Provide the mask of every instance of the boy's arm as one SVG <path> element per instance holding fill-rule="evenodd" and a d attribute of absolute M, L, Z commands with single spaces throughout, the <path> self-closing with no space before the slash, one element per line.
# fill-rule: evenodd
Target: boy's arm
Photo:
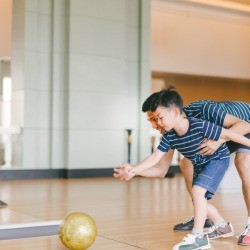
<path fill-rule="evenodd" d="M 232 115 L 228 114 L 227 113 L 224 119 L 223 126 L 224 127 L 228 127 L 230 131 L 236 132 L 237 133 L 243 135 L 250 133 L 250 125 L 249 123 L 238 118 Z M 198 152 L 202 155 L 210 155 L 214 153 L 223 143 L 230 140 L 231 139 L 227 139 L 221 138 L 217 141 L 213 141 L 215 140 L 208 139 L 200 145 L 200 149 L 202 149 Z"/>
<path fill-rule="evenodd" d="M 221 135 L 220 137 L 225 140 L 227 141 L 230 140 L 236 142 L 240 144 L 246 145 L 246 146 L 250 147 L 250 139 L 249 139 L 246 137 L 238 133 L 236 133 L 233 131 L 228 129 L 222 128 Z"/>
<path fill-rule="evenodd" d="M 165 153 L 158 163 L 154 166 L 148 169 L 143 171 L 138 174 L 137 175 L 145 177 L 156 178 L 164 178 L 168 171 L 173 157 L 174 151 L 175 150 L 169 150 L 169 151 Z"/>
<path fill-rule="evenodd" d="M 171 163 L 174 152 L 174 150 L 169 150 L 168 152 L 164 154 L 164 155 L 158 163 L 154 166 L 148 169 L 141 172 L 142 173 L 136 174 L 139 176 L 153 178 L 164 178 L 168 171 Z M 126 180 L 127 177 L 123 167 L 118 168 L 114 169 L 114 174 L 113 176 L 117 179 L 122 180 Z"/>
<path fill-rule="evenodd" d="M 146 158 L 140 163 L 133 168 L 130 172 L 133 176 L 141 174 L 144 171 L 149 169 L 150 168 L 154 167 L 162 158 L 165 153 L 166 152 L 159 151 L 161 150 L 156 149 L 153 154 L 152 154 Z"/>

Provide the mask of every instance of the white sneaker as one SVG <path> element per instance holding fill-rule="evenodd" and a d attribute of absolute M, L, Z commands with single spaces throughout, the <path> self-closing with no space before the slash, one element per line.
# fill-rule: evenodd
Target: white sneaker
<path fill-rule="evenodd" d="M 183 238 L 182 242 L 176 245 L 171 249 L 174 250 L 200 250 L 209 249 L 211 248 L 208 237 L 206 236 L 202 237 L 204 238 L 199 238 L 196 236 L 192 234 L 188 234 Z"/>

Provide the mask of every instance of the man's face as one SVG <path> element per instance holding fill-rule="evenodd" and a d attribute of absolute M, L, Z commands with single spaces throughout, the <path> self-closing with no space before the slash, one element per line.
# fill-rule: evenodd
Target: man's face
<path fill-rule="evenodd" d="M 146 112 L 147 116 L 147 120 L 151 123 L 152 128 L 156 129 L 162 134 L 166 133 L 165 132 L 164 128 L 160 126 L 159 126 L 158 122 L 158 118 L 155 116 L 153 112 L 149 111 Z"/>
<path fill-rule="evenodd" d="M 158 126 L 162 127 L 165 131 L 169 131 L 169 130 L 173 129 L 174 125 L 174 120 L 175 114 L 172 108 L 167 108 L 159 106 L 153 114 L 158 120 Z"/>

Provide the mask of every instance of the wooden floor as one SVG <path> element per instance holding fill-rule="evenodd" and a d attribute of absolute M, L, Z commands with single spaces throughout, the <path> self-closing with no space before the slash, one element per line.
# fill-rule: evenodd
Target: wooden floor
<path fill-rule="evenodd" d="M 123 182 L 110 178 L 75 179 L 69 180 L 46 180 L 4 181 L 0 182 L 0 199 L 8 203 L 9 207 L 0 209 L 0 224 L 4 224 L 52 220 L 60 220 L 71 212 L 79 211 L 87 213 L 95 219 L 98 227 L 98 237 L 90 249 L 95 250 L 131 250 L 136 249 L 169 250 L 187 234 L 182 232 L 174 232 L 172 229 L 174 225 L 187 219 L 192 213 L 192 205 L 185 189 L 185 185 L 181 175 L 177 175 L 173 178 L 159 179 L 136 178 L 128 182 Z M 224 217 L 233 223 L 236 235 L 242 231 L 247 217 L 241 193 L 219 193 L 214 198 L 212 202 L 219 208 Z M 56 236 L 0 241 L 0 250 L 61 250 L 65 249 Z M 218 239 L 211 242 L 213 250 L 227 250 L 250 249 L 250 247 L 238 246 L 236 236 L 225 239 Z"/>

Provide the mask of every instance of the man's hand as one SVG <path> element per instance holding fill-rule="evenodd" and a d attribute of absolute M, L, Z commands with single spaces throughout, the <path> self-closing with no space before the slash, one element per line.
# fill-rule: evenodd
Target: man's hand
<path fill-rule="evenodd" d="M 199 147 L 200 151 L 199 152 L 200 155 L 211 155 L 215 153 L 216 151 L 224 141 L 220 140 L 219 141 L 215 141 L 210 139 L 206 139 Z"/>

